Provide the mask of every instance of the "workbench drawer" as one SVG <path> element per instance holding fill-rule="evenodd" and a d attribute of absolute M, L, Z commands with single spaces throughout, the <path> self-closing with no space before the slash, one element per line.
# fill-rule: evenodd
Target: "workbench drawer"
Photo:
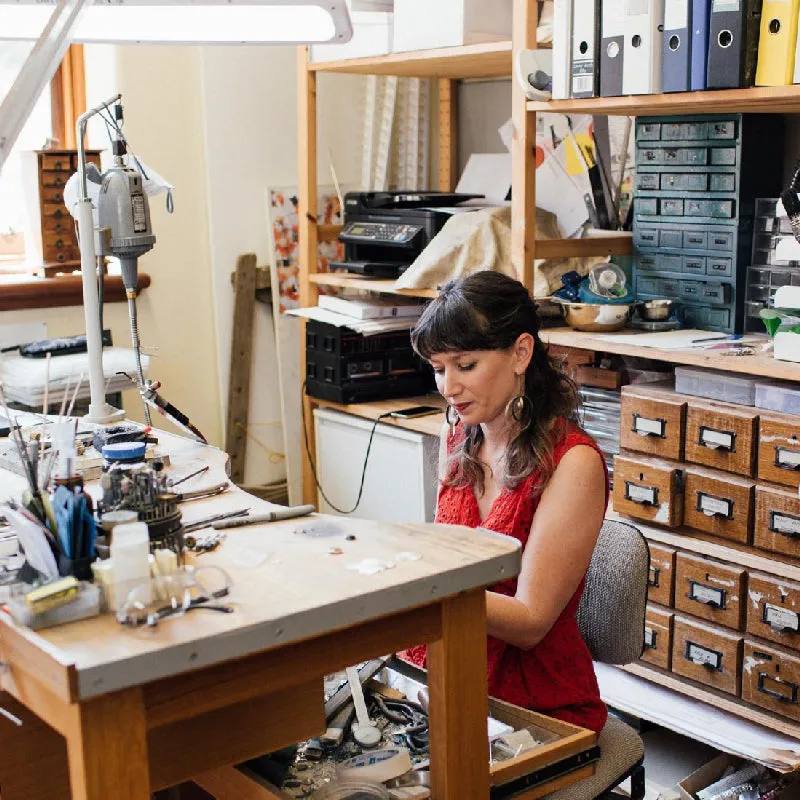
<path fill-rule="evenodd" d="M 615 457 L 614 466 L 614 508 L 619 512 L 634 517 L 672 527 L 682 525 L 683 515 L 682 473 L 677 464 L 652 457 L 621 454 Z"/>
<path fill-rule="evenodd" d="M 797 558 L 800 558 L 800 499 L 794 490 L 758 484 L 756 488 L 756 517 L 753 542 L 756 547 Z"/>
<path fill-rule="evenodd" d="M 791 654 L 776 647 L 745 640 L 742 673 L 742 699 L 776 714 L 800 721 L 800 658 L 797 653 Z"/>
<path fill-rule="evenodd" d="M 708 401 L 692 400 L 687 403 L 685 457 L 688 461 L 752 477 L 754 473 L 758 414 L 752 409 Z"/>
<path fill-rule="evenodd" d="M 66 216 L 56 217 L 42 217 L 42 229 L 44 233 L 67 234 L 74 236 L 74 231 L 72 219 Z"/>
<path fill-rule="evenodd" d="M 724 564 L 701 556 L 679 552 L 676 559 L 675 596 L 674 607 L 678 610 L 735 630 L 743 629 L 745 605 L 744 601 L 746 574 L 744 569 L 736 566 Z"/>
<path fill-rule="evenodd" d="M 676 615 L 673 622 L 672 672 L 736 696 L 740 695 L 740 686 L 743 637 L 739 634 L 683 617 Z"/>
<path fill-rule="evenodd" d="M 750 571 L 748 575 L 747 608 L 747 618 L 746 629 L 748 633 L 791 648 L 800 648 L 800 584 L 785 579 Z"/>
<path fill-rule="evenodd" d="M 648 581 L 648 601 L 658 603 L 665 606 L 672 606 L 674 598 L 674 581 L 676 552 L 673 548 L 651 542 L 648 542 L 650 554 L 650 565 Z"/>
<path fill-rule="evenodd" d="M 649 387 L 623 387 L 621 394 L 621 418 L 620 441 L 621 447 L 679 461 L 683 459 L 686 402 L 669 391 L 650 388 Z"/>
<path fill-rule="evenodd" d="M 754 482 L 749 479 L 700 467 L 686 465 L 684 472 L 684 525 L 719 537 L 746 544 L 752 541 L 752 536 L 754 517 Z"/>
<path fill-rule="evenodd" d="M 766 414 L 762 412 L 759 421 L 758 478 L 764 480 L 795 487 L 800 486 L 800 418 L 796 416 Z"/>
<path fill-rule="evenodd" d="M 56 188 L 63 188 L 71 175 L 71 171 L 67 170 L 68 171 L 62 171 L 42 172 L 40 178 L 42 188 L 43 187 Z"/>
<path fill-rule="evenodd" d="M 42 171 L 73 171 L 71 157 L 69 153 L 60 153 L 55 155 L 49 155 L 43 154 L 41 157 L 41 167 Z"/>
<path fill-rule="evenodd" d="M 644 639 L 644 649 L 641 660 L 666 670 L 670 669 L 672 646 L 672 627 L 674 614 L 670 611 L 653 606 L 648 603 L 645 616 Z"/>

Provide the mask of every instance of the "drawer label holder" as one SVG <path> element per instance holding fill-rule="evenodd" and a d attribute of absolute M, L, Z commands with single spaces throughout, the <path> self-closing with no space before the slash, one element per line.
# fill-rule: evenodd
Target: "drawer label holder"
<path fill-rule="evenodd" d="M 733 520 L 733 512 L 734 500 L 727 498 L 721 498 L 713 496 L 701 491 L 697 491 L 697 499 L 696 510 L 709 517 L 721 517 L 727 520 Z"/>
<path fill-rule="evenodd" d="M 775 449 L 775 460 L 774 465 L 780 469 L 796 471 L 800 469 L 800 451 L 778 446 Z"/>
<path fill-rule="evenodd" d="M 642 436 L 655 436 L 662 439 L 666 438 L 666 420 L 662 418 L 648 418 L 634 412 L 633 416 L 632 431 Z"/>
<path fill-rule="evenodd" d="M 700 666 L 716 671 L 722 671 L 722 653 L 713 649 L 707 648 L 687 640 L 685 651 L 685 658 L 694 664 Z"/>
<path fill-rule="evenodd" d="M 726 609 L 726 602 L 727 592 L 722 589 L 714 588 L 692 580 L 689 581 L 690 586 L 688 595 L 688 599 L 722 610 Z"/>
<path fill-rule="evenodd" d="M 625 483 L 625 499 L 643 505 L 650 506 L 654 506 L 658 504 L 658 488 L 650 486 L 643 486 L 627 481 Z"/>
<path fill-rule="evenodd" d="M 649 569 L 648 585 L 654 587 L 659 587 L 660 583 L 660 568 L 651 565 Z"/>
<path fill-rule="evenodd" d="M 800 538 L 800 517 L 792 515 L 780 513 L 776 511 L 770 511 L 770 518 L 769 531 L 776 533 L 792 538 Z"/>
<path fill-rule="evenodd" d="M 648 627 L 644 627 L 644 643 L 645 649 L 657 649 L 657 644 L 658 632 Z"/>
<path fill-rule="evenodd" d="M 790 704 L 797 704 L 798 694 L 798 685 L 772 676 L 763 672 L 759 672 L 757 688 L 758 692 L 765 694 L 782 702 Z"/>
<path fill-rule="evenodd" d="M 700 426 L 699 435 L 699 444 L 713 450 L 724 450 L 730 452 L 735 452 L 735 442 L 736 434 L 732 431 L 724 431 L 707 427 L 708 426 Z"/>
<path fill-rule="evenodd" d="M 778 632 L 787 632 L 800 633 L 800 615 L 789 609 L 783 608 L 769 603 L 765 603 L 762 610 L 762 621 Z"/>

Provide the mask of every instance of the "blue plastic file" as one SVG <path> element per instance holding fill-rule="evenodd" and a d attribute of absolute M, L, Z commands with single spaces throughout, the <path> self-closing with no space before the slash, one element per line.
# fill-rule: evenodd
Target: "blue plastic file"
<path fill-rule="evenodd" d="M 692 0 L 692 10 L 691 17 L 693 30 L 691 52 L 691 91 L 705 90 L 707 86 L 707 72 L 708 38 L 711 0 Z"/>

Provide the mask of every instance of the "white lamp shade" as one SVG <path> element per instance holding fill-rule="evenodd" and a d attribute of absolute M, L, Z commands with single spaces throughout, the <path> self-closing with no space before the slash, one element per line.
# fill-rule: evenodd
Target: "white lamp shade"
<path fill-rule="evenodd" d="M 71 34 L 72 42 L 84 43 L 245 44 L 299 44 L 349 41 L 353 33 L 345 0 L 162 0 L 158 2 L 151 0 L 95 0 L 94 4 L 84 9 Z M 39 37 L 55 7 L 55 0 L 0 0 L 0 40 L 25 40 Z"/>

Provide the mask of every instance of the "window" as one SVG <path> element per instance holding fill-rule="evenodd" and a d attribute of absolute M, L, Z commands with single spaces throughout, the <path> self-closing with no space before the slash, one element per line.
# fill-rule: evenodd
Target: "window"
<path fill-rule="evenodd" d="M 50 87 L 46 87 L 18 139 L 12 152 L 0 172 L 0 271 L 4 260 L 18 262 L 24 254 L 24 231 L 27 224 L 27 219 L 23 192 L 22 151 L 42 148 L 52 136 L 53 126 Z M 33 42 L 3 42 L 0 52 L 0 98 L 4 98 L 33 46 Z"/>

